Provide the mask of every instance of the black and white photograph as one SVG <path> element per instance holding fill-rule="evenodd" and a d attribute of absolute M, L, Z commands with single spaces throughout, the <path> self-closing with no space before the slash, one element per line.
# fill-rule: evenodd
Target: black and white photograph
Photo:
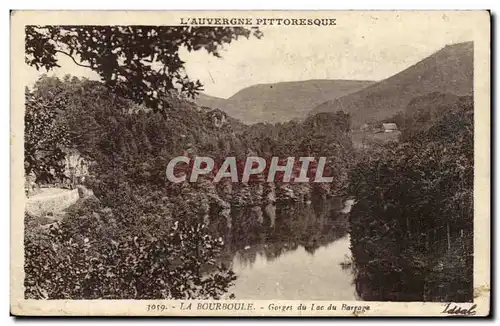
<path fill-rule="evenodd" d="M 106 315 L 223 315 L 256 316 L 344 315 L 483 316 L 489 314 L 489 178 L 489 95 L 489 15 L 488 11 L 224 12 L 104 12 L 12 12 L 12 51 L 19 51 L 15 62 L 21 73 L 13 77 L 12 136 L 12 197 L 12 276 L 15 287 L 10 305 L 21 315 L 101 315 L 108 301 L 115 302 Z M 82 300 L 93 300 L 87 309 Z"/>

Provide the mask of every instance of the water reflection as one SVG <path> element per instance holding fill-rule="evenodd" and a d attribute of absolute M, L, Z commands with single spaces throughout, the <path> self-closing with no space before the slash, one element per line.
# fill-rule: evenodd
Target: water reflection
<path fill-rule="evenodd" d="M 341 211 L 344 207 L 341 199 L 336 198 L 329 200 L 313 200 L 311 204 L 297 203 L 288 204 L 246 207 L 231 210 L 231 220 L 229 224 L 223 219 L 211 223 L 217 230 L 219 234 L 224 234 L 225 244 L 224 261 L 232 266 L 238 278 L 231 291 L 239 299 L 281 299 L 326 300 L 355 300 L 355 292 L 350 272 L 342 269 L 341 264 L 349 254 L 348 224 L 347 213 Z"/>

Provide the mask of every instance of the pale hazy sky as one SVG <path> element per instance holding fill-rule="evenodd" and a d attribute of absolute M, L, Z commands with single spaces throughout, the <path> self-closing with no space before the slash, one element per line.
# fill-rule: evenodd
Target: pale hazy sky
<path fill-rule="evenodd" d="M 226 47 L 221 53 L 223 58 L 215 58 L 202 51 L 190 53 L 181 50 L 181 57 L 186 63 L 186 69 L 191 79 L 199 79 L 204 85 L 206 94 L 227 98 L 243 88 L 256 84 L 314 79 L 349 79 L 380 80 L 390 76 L 417 62 L 448 44 L 473 40 L 474 36 L 470 24 L 470 20 L 462 13 L 454 12 L 418 15 L 409 12 L 398 15 L 367 12 L 363 14 L 357 14 L 355 19 L 345 19 L 349 16 L 337 17 L 337 26 L 321 27 L 314 26 L 310 27 L 260 27 L 265 36 L 261 40 L 243 38 Z M 48 73 L 60 76 L 69 73 L 76 76 L 85 76 L 89 78 L 97 78 L 96 74 L 88 69 L 76 66 L 70 59 L 63 56 L 59 58 L 62 67 Z M 31 85 L 39 74 L 33 67 L 27 70 L 27 79 Z"/>

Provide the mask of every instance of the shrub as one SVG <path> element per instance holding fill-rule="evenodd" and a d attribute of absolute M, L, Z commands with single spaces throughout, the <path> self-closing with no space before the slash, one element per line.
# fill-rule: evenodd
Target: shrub
<path fill-rule="evenodd" d="M 193 220 L 175 222 L 171 227 L 164 228 L 168 232 L 160 232 L 161 236 L 153 237 L 149 231 L 140 228 L 130 229 L 117 228 L 110 209 L 87 215 L 75 216 L 58 224 L 51 225 L 47 232 L 28 233 L 25 239 L 25 296 L 30 299 L 194 299 L 218 299 L 227 292 L 235 278 L 234 272 L 216 261 L 223 245 L 222 239 L 209 236 L 205 226 Z"/>

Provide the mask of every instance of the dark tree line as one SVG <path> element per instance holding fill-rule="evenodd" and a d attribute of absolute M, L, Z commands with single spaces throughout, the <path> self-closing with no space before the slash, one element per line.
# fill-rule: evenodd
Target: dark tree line
<path fill-rule="evenodd" d="M 404 141 L 399 144 L 394 143 L 370 150 L 350 172 L 350 192 L 357 200 L 350 217 L 352 251 L 357 270 L 356 284 L 361 297 L 367 300 L 414 301 L 472 301 L 473 255 L 473 174 L 474 170 L 473 143 L 473 102 L 471 97 L 463 97 L 450 104 L 438 106 L 439 110 L 425 113 L 426 109 L 410 112 L 406 118 L 416 120 L 416 125 L 408 124 L 402 135 Z"/>
<path fill-rule="evenodd" d="M 222 210 L 236 194 L 247 191 L 246 186 L 235 185 L 233 189 L 225 189 L 225 183 L 215 186 L 202 180 L 198 183 L 174 185 L 166 181 L 165 170 L 171 158 L 181 155 L 194 156 L 209 156 L 219 160 L 231 155 L 243 159 L 250 153 L 265 156 L 327 156 L 329 169 L 335 177 L 334 188 L 344 187 L 351 150 L 348 132 L 349 116 L 343 113 L 317 115 L 301 123 L 246 126 L 218 110 L 198 107 L 191 102 L 180 99 L 173 91 L 163 100 L 172 104 L 168 110 L 156 111 L 114 94 L 102 83 L 68 76 L 62 79 L 43 76 L 29 92 L 44 101 L 64 104 L 52 107 L 50 122 L 62 131 L 68 147 L 76 149 L 90 164 L 86 186 L 93 190 L 98 201 L 83 201 L 77 209 L 69 212 L 63 222 L 49 233 L 28 232 L 26 239 L 27 295 L 31 297 L 70 298 L 118 298 L 120 286 L 129 298 L 184 297 L 175 293 L 181 286 L 193 295 L 219 297 L 227 291 L 234 277 L 225 266 L 215 264 L 213 259 L 220 253 L 221 245 L 201 226 L 209 209 Z M 176 222 L 186 225 L 177 231 L 181 237 L 196 237 L 212 249 L 205 251 L 198 263 L 194 264 L 196 253 L 194 247 L 181 247 L 169 236 Z M 156 255 L 157 250 L 170 250 L 167 258 L 145 269 L 139 266 Z M 150 277 L 165 285 L 154 290 L 139 281 Z M 139 273 L 137 281 L 124 283 L 131 274 L 119 274 L 112 268 L 124 267 L 126 273 Z M 166 273 L 172 273 L 181 283 L 165 282 Z M 251 201 L 242 195 L 242 204 L 256 203 L 255 196 Z M 52 158 L 60 144 L 54 137 Z M 176 254 L 191 260 L 178 262 Z M 78 275 L 94 280 L 83 282 Z M 206 274 L 207 270 L 217 271 L 216 275 Z M 250 192 L 257 188 L 257 184 L 250 186 Z M 172 265 L 167 268 L 161 267 L 163 263 Z M 113 261 L 114 256 L 122 258 Z"/>
<path fill-rule="evenodd" d="M 214 261 L 223 244 L 209 235 L 194 214 L 184 214 L 182 221 L 174 221 L 171 207 L 177 207 L 155 186 L 162 181 L 155 169 L 166 166 L 160 161 L 190 140 L 189 136 L 200 137 L 199 133 L 186 135 L 180 140 L 171 134 L 179 131 L 172 117 L 183 116 L 205 126 L 197 117 L 186 114 L 179 105 L 202 89 L 201 84 L 186 75 L 178 50 L 183 47 L 190 51 L 204 50 L 219 58 L 222 46 L 242 37 L 263 36 L 258 29 L 233 28 L 116 26 L 27 26 L 25 43 L 26 63 L 39 69 L 44 68 L 48 71 L 58 66 L 58 55 L 68 56 L 78 65 L 94 70 L 102 78 L 102 83 L 68 77 L 61 81 L 56 78 L 41 78 L 32 90 L 26 91 L 25 173 L 50 182 L 61 177 L 65 147 L 76 148 L 91 164 L 90 186 L 95 188 L 96 200 L 87 199 L 68 212 L 64 220 L 51 226 L 48 232 L 38 225 L 39 219 L 26 215 L 25 242 L 25 294 L 27 298 L 43 299 L 149 298 L 218 298 L 226 292 L 234 279 L 232 271 Z M 208 267 L 216 273 L 204 273 Z"/>

